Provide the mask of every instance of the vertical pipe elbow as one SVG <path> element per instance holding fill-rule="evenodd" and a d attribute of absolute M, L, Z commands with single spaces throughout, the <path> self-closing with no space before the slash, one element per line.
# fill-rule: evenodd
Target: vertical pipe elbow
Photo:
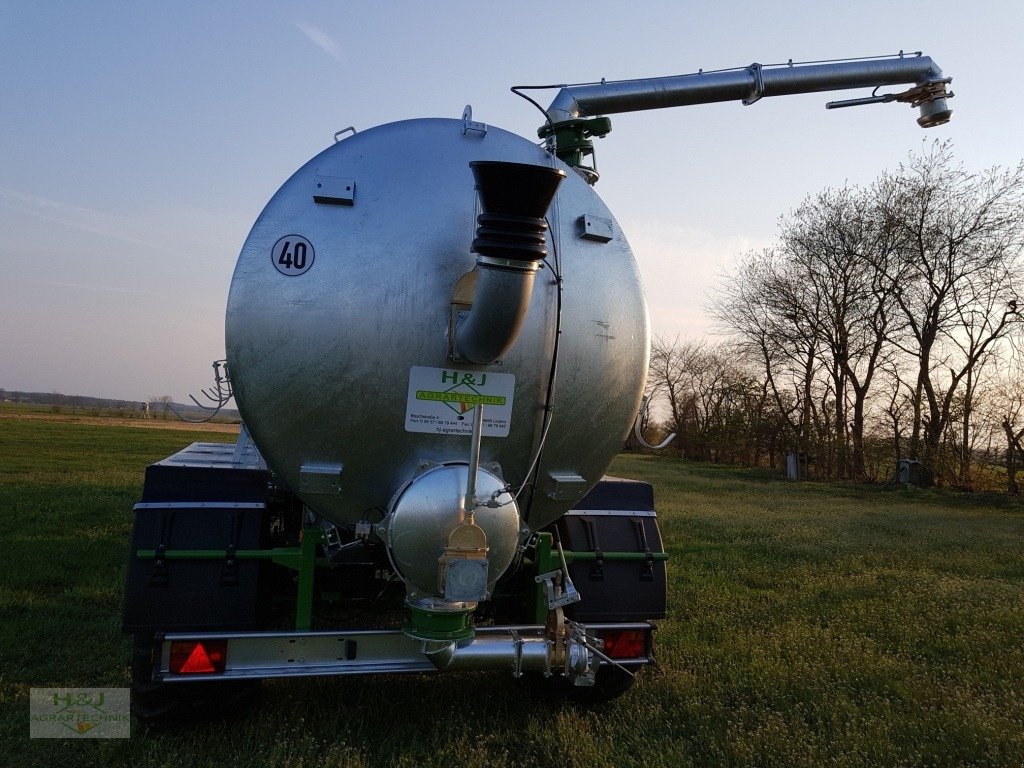
<path fill-rule="evenodd" d="M 545 214 L 560 184 L 565 177 L 565 172 L 552 167 L 497 161 L 476 161 L 470 163 L 483 211 L 478 217 L 478 228 L 471 249 L 477 253 L 477 285 L 469 315 L 454 330 L 453 349 L 457 357 L 479 365 L 492 363 L 506 353 L 516 340 L 529 310 L 535 276 L 540 261 L 547 256 Z"/>
<path fill-rule="evenodd" d="M 473 305 L 467 317 L 456 327 L 454 347 L 458 356 L 467 361 L 478 364 L 489 364 L 501 358 L 513 345 L 523 325 L 530 306 L 536 270 L 535 263 L 524 269 L 502 268 L 483 263 L 478 266 L 479 271 Z"/>
<path fill-rule="evenodd" d="M 421 652 L 427 657 L 437 670 L 444 671 L 450 667 L 455 656 L 457 647 L 455 642 L 444 642 L 422 641 Z"/>
<path fill-rule="evenodd" d="M 523 637 L 513 631 L 507 634 L 491 635 L 477 635 L 472 641 L 461 643 L 443 643 L 423 642 L 422 651 L 439 671 L 457 670 L 468 671 L 511 669 L 517 676 L 523 672 L 544 672 L 552 669 L 551 650 L 545 637 Z M 585 655 L 586 649 L 578 644 L 572 644 L 577 656 L 581 649 Z"/>
<path fill-rule="evenodd" d="M 580 105 L 572 94 L 569 88 L 565 87 L 558 92 L 546 111 L 547 115 L 552 124 L 574 119 L 579 118 L 582 114 Z"/>

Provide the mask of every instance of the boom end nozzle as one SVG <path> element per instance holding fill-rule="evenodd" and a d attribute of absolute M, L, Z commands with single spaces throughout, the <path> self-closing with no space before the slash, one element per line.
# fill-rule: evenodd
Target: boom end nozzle
<path fill-rule="evenodd" d="M 952 111 L 948 105 L 946 97 L 940 97 L 924 103 L 919 106 L 920 111 L 920 115 L 917 119 L 917 124 L 923 128 L 931 128 L 950 122 Z"/>

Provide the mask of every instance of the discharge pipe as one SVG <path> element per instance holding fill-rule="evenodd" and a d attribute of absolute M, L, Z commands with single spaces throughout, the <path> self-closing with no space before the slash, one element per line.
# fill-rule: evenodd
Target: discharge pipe
<path fill-rule="evenodd" d="M 562 87 L 546 111 L 552 125 L 579 119 L 583 117 L 736 100 L 742 100 L 747 106 L 764 97 L 857 88 L 869 88 L 912 83 L 915 87 L 890 99 L 911 104 L 920 109 L 919 126 L 929 128 L 948 122 L 952 113 L 946 100 L 953 95 L 944 88 L 950 81 L 930 57 L 919 55 L 905 56 L 901 55 L 892 57 L 856 59 L 804 64 L 761 65 L 756 63 L 744 68 L 675 76 L 616 81 Z M 833 107 L 846 105 L 833 102 Z"/>
<path fill-rule="evenodd" d="M 540 672 L 546 675 L 563 674 L 578 684 L 593 684 L 593 676 L 597 660 L 592 649 L 576 638 L 567 639 L 559 655 L 553 643 L 545 637 L 522 636 L 514 631 L 507 634 L 479 635 L 467 642 L 423 642 L 422 651 L 439 671 L 478 671 L 511 668 L 515 677 L 527 672 Z"/>
<path fill-rule="evenodd" d="M 547 256 L 545 215 L 565 174 L 562 170 L 544 166 L 496 161 L 476 161 L 471 164 L 482 209 L 472 249 L 477 255 L 477 283 L 469 315 L 455 329 L 454 347 L 457 357 L 473 363 L 488 364 L 502 357 L 513 345 L 521 329 L 530 305 L 535 276 L 540 262 Z"/>

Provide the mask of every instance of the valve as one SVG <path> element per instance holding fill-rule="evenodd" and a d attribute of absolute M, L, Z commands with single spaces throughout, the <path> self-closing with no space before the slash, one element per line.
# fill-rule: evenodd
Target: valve
<path fill-rule="evenodd" d="M 538 137 L 553 141 L 556 156 L 579 173 L 591 186 L 600 178 L 596 168 L 596 161 L 592 160 L 590 165 L 585 164 L 585 158 L 594 156 L 593 137 L 604 138 L 611 130 L 611 120 L 605 116 L 586 119 L 581 118 L 546 124 L 538 129 Z"/>

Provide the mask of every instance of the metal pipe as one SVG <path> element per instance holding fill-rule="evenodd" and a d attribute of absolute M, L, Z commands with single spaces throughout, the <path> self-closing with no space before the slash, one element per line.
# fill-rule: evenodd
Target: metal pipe
<path fill-rule="evenodd" d="M 438 670 L 493 670 L 505 666 L 517 672 L 540 671 L 550 668 L 549 656 L 551 647 L 544 637 L 524 637 L 510 634 L 493 636 L 478 636 L 468 643 L 462 645 L 454 643 L 440 644 L 424 643 L 423 652 Z"/>
<path fill-rule="evenodd" d="M 834 109 L 868 105 L 878 103 L 888 103 L 897 99 L 897 94 L 888 93 L 890 94 L 826 102 L 825 108 L 829 110 Z"/>
<path fill-rule="evenodd" d="M 478 635 L 466 643 L 423 643 L 422 652 L 439 671 L 460 670 L 491 670 L 505 667 L 510 669 L 517 678 L 524 672 L 562 673 L 573 680 L 589 677 L 592 684 L 596 653 L 585 642 L 575 638 L 565 638 L 564 660 L 557 664 L 553 663 L 554 645 L 545 637 L 524 637 L 515 632 L 505 635 Z"/>
<path fill-rule="evenodd" d="M 668 446 L 677 436 L 675 432 L 670 433 L 666 438 L 657 445 L 653 445 L 647 442 L 642 433 L 641 424 L 646 418 L 649 410 L 650 395 L 644 395 L 640 411 L 634 421 L 634 435 L 637 441 L 645 448 L 649 450 L 660 450 Z"/>
<path fill-rule="evenodd" d="M 562 87 L 547 110 L 547 115 L 553 123 L 590 116 L 735 100 L 750 104 L 762 97 L 901 84 L 921 85 L 943 81 L 942 70 L 927 56 L 900 57 L 855 60 L 813 64 L 794 64 L 766 67 L 755 63 L 743 69 Z M 920 105 L 922 118 L 929 118 L 929 124 L 937 124 L 932 115 L 948 111 L 944 98 L 938 97 Z"/>
<path fill-rule="evenodd" d="M 524 268 L 519 270 L 492 268 L 486 264 L 479 264 L 476 290 L 473 301 L 473 306 L 464 322 L 458 326 L 455 338 L 455 348 L 459 356 L 472 363 L 488 364 L 502 357 L 514 343 L 519 334 L 529 309 L 537 267 L 535 263 L 523 262 Z"/>
<path fill-rule="evenodd" d="M 464 508 L 467 515 L 467 522 L 471 522 L 478 504 L 476 493 L 476 477 L 479 470 L 483 420 L 483 404 L 476 404 L 474 412 L 474 418 L 469 461 L 466 496 L 464 503 Z"/>

